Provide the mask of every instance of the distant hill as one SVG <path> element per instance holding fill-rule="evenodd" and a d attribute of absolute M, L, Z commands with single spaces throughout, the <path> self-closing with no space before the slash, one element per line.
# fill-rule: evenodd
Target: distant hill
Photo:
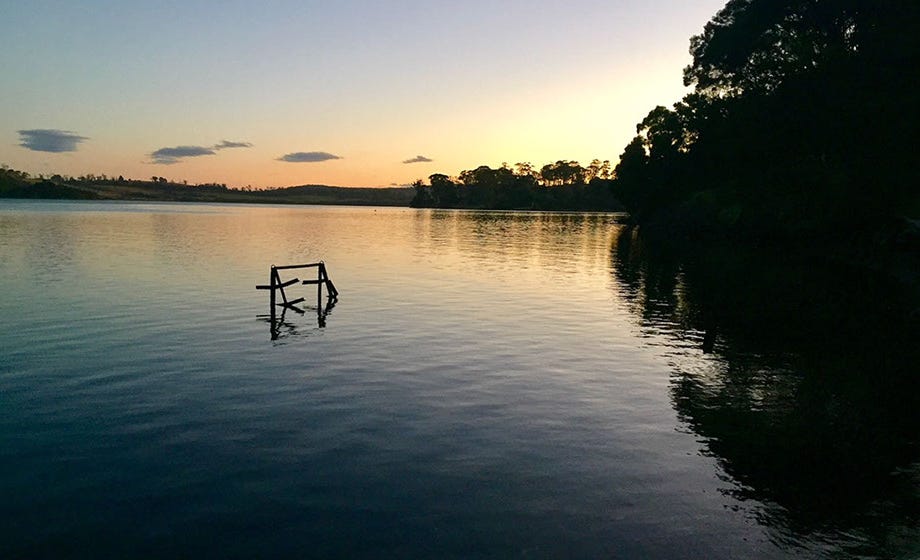
<path fill-rule="evenodd" d="M 306 185 L 264 190 L 242 190 L 217 184 L 191 185 L 169 182 L 164 180 L 150 181 L 98 178 L 65 179 L 59 176 L 37 180 L 25 173 L 4 168 L 0 173 L 0 198 L 126 200 L 204 202 L 352 205 L 383 206 L 408 206 L 414 195 L 414 188 L 407 187 L 369 188 L 336 187 L 320 185 Z"/>
<path fill-rule="evenodd" d="M 304 185 L 266 191 L 261 191 L 257 194 L 266 199 L 295 203 L 312 204 L 335 204 L 389 206 L 408 206 L 416 191 L 410 187 L 371 188 L 365 187 L 337 187 L 318 185 Z"/>
<path fill-rule="evenodd" d="M 79 200 L 100 198 L 94 192 L 59 184 L 46 180 L 35 182 L 0 182 L 0 198 L 52 199 L 74 199 Z"/>

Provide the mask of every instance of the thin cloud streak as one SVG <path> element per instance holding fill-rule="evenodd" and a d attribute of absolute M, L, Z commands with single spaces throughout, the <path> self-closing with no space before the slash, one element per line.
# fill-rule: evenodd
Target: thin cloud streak
<path fill-rule="evenodd" d="M 165 147 L 150 153 L 151 163 L 163 165 L 171 165 L 179 162 L 184 158 L 214 155 L 220 150 L 231 148 L 247 148 L 252 147 L 252 143 L 222 140 L 221 142 L 210 147 L 200 146 L 192 146 L 188 145 L 173 147 Z"/>
<path fill-rule="evenodd" d="M 422 163 L 426 163 L 433 162 L 433 160 L 429 158 L 422 155 L 417 155 L 416 157 L 402 161 L 404 162 L 401 163 L 405 164 Z"/>
<path fill-rule="evenodd" d="M 53 153 L 72 152 L 76 151 L 78 144 L 89 138 L 80 136 L 73 132 L 69 131 L 54 129 L 30 129 L 17 131 L 20 137 L 20 146 L 33 151 L 49 152 Z"/>
<path fill-rule="evenodd" d="M 217 154 L 213 148 L 198 146 L 178 146 L 176 147 L 169 147 L 158 149 L 150 154 L 151 162 L 155 164 L 169 165 L 177 163 L 183 158 L 204 156 Z"/>
<path fill-rule="evenodd" d="M 297 163 L 313 163 L 331 160 L 344 159 L 339 156 L 326 152 L 295 152 L 284 155 L 278 158 L 278 161 Z"/>
<path fill-rule="evenodd" d="M 253 144 L 248 142 L 239 142 L 223 140 L 221 142 L 213 146 L 213 150 L 220 150 L 230 148 L 248 148 L 253 146 Z"/>

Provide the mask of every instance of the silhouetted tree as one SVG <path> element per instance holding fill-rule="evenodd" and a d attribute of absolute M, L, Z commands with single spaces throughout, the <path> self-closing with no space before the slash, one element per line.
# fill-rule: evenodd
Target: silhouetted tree
<path fill-rule="evenodd" d="M 432 194 L 438 208 L 453 208 L 457 206 L 459 202 L 459 196 L 457 186 L 447 175 L 439 174 L 432 174 L 429 178 Z"/>
<path fill-rule="evenodd" d="M 920 59 L 920 3 L 859 0 L 730 0 L 691 42 L 692 63 L 684 72 L 685 82 L 696 90 L 671 108 L 655 107 L 638 126 L 639 137 L 628 146 L 616 171 L 616 191 L 639 221 L 657 220 L 688 225 L 740 229 L 753 233 L 793 235 L 859 226 L 874 227 L 897 216 L 920 210 L 911 140 L 920 122 L 915 97 L 920 81 L 916 66 Z"/>
<path fill-rule="evenodd" d="M 496 169 L 484 166 L 462 171 L 456 181 L 443 174 L 435 174 L 429 178 L 430 186 L 426 186 L 418 180 L 414 185 L 416 192 L 411 205 L 416 207 L 503 209 L 580 210 L 612 210 L 622 208 L 612 194 L 610 175 L 610 162 L 595 161 L 588 181 L 589 171 L 574 161 L 561 160 L 543 167 L 543 173 L 537 174 L 530 163 L 517 163 L 513 169 L 506 163 Z"/>
<path fill-rule="evenodd" d="M 412 185 L 415 190 L 415 195 L 410 204 L 411 207 L 422 208 L 427 208 L 436 207 L 436 202 L 433 196 L 432 197 L 431 187 L 425 185 L 421 179 L 415 181 Z"/>

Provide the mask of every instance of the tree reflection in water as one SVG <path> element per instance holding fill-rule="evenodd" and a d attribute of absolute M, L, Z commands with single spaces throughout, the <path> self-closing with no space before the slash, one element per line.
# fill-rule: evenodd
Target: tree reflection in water
<path fill-rule="evenodd" d="M 681 421 L 697 434 L 733 484 L 734 492 L 741 500 L 756 500 L 758 520 L 774 529 L 781 541 L 818 540 L 846 554 L 910 555 L 920 553 L 920 420 L 916 369 L 920 359 L 916 294 L 879 276 L 849 267 L 826 265 L 776 249 L 753 252 L 736 246 L 676 247 L 674 243 L 647 239 L 628 227 L 620 232 L 611 251 L 614 278 L 641 328 L 653 340 L 666 340 L 673 358 L 672 401 Z"/>

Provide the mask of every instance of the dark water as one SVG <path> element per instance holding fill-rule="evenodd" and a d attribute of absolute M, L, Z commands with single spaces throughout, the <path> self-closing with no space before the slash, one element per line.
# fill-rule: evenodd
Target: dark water
<path fill-rule="evenodd" d="M 438 212 L 401 209 L 285 208 L 208 205 L 0 202 L 0 548 L 0 557 L 190 556 L 711 558 L 916 557 L 920 552 L 920 475 L 915 387 L 916 321 L 900 311 L 916 303 L 878 279 L 788 262 L 717 253 L 675 253 L 635 238 L 610 215 Z M 268 296 L 253 287 L 268 281 L 268 266 L 324 259 L 342 296 L 320 328 L 315 309 L 286 314 L 274 332 L 266 317 Z"/>

